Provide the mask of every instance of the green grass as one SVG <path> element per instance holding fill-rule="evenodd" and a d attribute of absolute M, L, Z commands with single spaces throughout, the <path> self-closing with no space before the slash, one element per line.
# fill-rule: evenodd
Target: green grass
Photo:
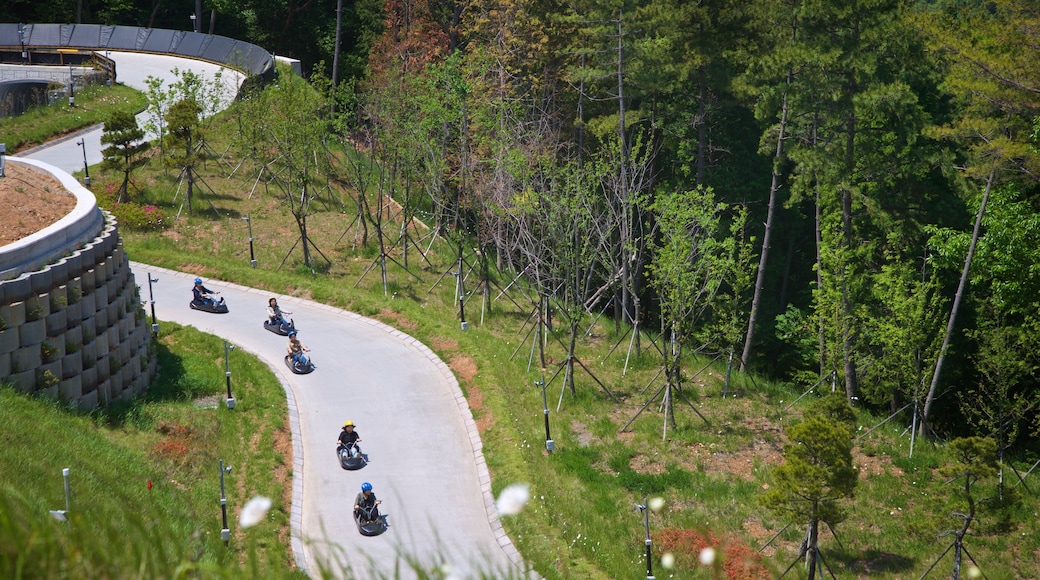
<path fill-rule="evenodd" d="M 611 321 L 598 320 L 581 344 L 578 356 L 618 398 L 611 400 L 583 370 L 577 371 L 575 395 L 562 388 L 562 373 L 546 388 L 555 453 L 545 453 L 542 395 L 535 381 L 552 377 L 564 355 L 556 337 L 549 338 L 549 367 L 530 366 L 529 312 L 522 284 L 510 290 L 519 307 L 503 297 L 493 301 L 482 322 L 480 295 L 472 294 L 466 303 L 470 331 L 460 332 L 454 295 L 453 250 L 440 242 L 433 243 L 428 266 L 410 246 L 409 273 L 389 263 L 390 289 L 384 294 L 377 267 L 364 274 L 378 254 L 374 239 L 360 246 L 349 200 L 321 202 L 308 224 L 315 243 L 333 264 L 317 276 L 302 267 L 295 224 L 272 186 L 268 194 L 258 166 L 231 153 L 224 162 L 210 161 L 202 173 L 211 190 L 197 196 L 194 216 L 183 210 L 176 174 L 154 163 L 137 173 L 141 201 L 182 216 L 167 231 L 122 232 L 131 259 L 331 304 L 382 320 L 423 341 L 455 369 L 479 427 L 495 493 L 514 481 L 530 483 L 532 502 L 522 514 L 504 518 L 504 526 L 529 563 L 547 578 L 623 578 L 645 573 L 642 516 L 632 507 L 647 495 L 665 498 L 666 508 L 650 517 L 651 531 L 672 543 L 655 543 L 655 558 L 668 548 L 683 556 L 673 571 L 654 566 L 659 578 L 708 578 L 723 572 L 698 567 L 689 535 L 711 536 L 730 566 L 756 551 L 788 524 L 758 506 L 758 495 L 773 482 L 769 471 L 780 461 L 784 427 L 797 419 L 813 395 L 786 409 L 807 388 L 734 374 L 730 386 L 724 388 L 725 362 L 696 359 L 685 360 L 685 396 L 708 423 L 677 398 L 674 405 L 676 424 L 665 426 L 657 398 L 626 431 L 621 431 L 658 389 L 659 354 L 643 338 L 643 351 L 628 358 L 628 337 L 617 334 Z M 856 462 L 862 472 L 848 519 L 836 527 L 837 538 L 825 528 L 821 540 L 825 557 L 838 577 L 904 578 L 920 576 L 949 544 L 939 533 L 954 527 L 949 505 L 941 501 L 951 490 L 933 471 L 943 463 L 942 449 L 918 440 L 912 459 L 902 428 L 894 421 L 857 440 Z M 967 544 L 990 579 L 1035 577 L 1040 565 L 1040 524 L 1034 514 L 1035 496 L 1027 496 L 1009 531 L 980 526 Z M 127 412 L 125 423 L 174 421 L 192 424 L 220 441 L 267 427 L 211 427 L 205 413 L 186 403 L 162 413 Z M 168 388 L 179 398 L 198 395 L 201 386 L 221 381 L 220 354 L 182 362 L 183 372 Z M 764 549 L 759 575 L 776 576 L 795 558 L 804 531 L 790 525 Z M 225 151 L 234 124 L 217 118 L 206 139 L 214 151 Z M 258 268 L 251 268 L 245 215 L 251 216 Z M 857 424 L 862 434 L 882 419 L 860 411 Z M 493 297 L 513 279 L 510 274 L 496 274 Z M 99 171 L 95 182 L 101 187 L 119 177 Z M 932 574 L 947 574 L 953 565 L 948 556 Z M 186 476 L 214 479 L 215 468 Z M 1015 458 L 1020 471 L 1030 466 L 1032 457 Z M 268 467 L 276 458 L 248 460 Z M 473 274 L 465 281 L 469 292 L 475 291 Z M 399 246 L 391 254 L 403 263 Z"/>
<path fill-rule="evenodd" d="M 135 114 L 146 107 L 147 101 L 143 93 L 119 84 L 111 86 L 93 85 L 77 90 L 75 94 L 75 107 L 70 107 L 65 99 L 46 106 L 34 107 L 22 115 L 0 118 L 0 142 L 6 142 L 8 155 L 33 147 L 53 138 L 104 122 L 114 111 L 125 110 Z"/>
<path fill-rule="evenodd" d="M 223 368 L 214 363 L 223 356 L 223 340 L 166 322 L 156 351 L 162 371 L 147 396 L 86 415 L 50 400 L 28 398 L 8 388 L 0 389 L 0 437 L 6 449 L 0 456 L 0 575 L 6 578 L 97 577 L 174 577 L 176 569 L 197 570 L 204 575 L 294 577 L 287 541 L 289 510 L 284 490 L 292 472 L 275 440 L 288 443 L 285 393 L 264 364 L 244 352 L 233 351 L 230 358 L 237 394 L 237 407 L 230 411 L 222 404 L 225 384 Z M 247 500 L 259 494 L 275 500 L 265 522 L 248 530 L 239 529 L 236 515 Z M 228 548 L 220 540 L 219 460 L 235 467 L 225 480 L 232 537 Z M 62 468 L 70 468 L 71 516 L 68 527 L 50 518 L 48 510 L 65 509 Z"/>

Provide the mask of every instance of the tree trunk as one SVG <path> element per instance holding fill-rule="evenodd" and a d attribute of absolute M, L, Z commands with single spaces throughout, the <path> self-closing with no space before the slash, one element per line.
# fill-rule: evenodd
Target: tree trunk
<path fill-rule="evenodd" d="M 981 222 L 983 218 L 995 175 L 995 171 L 991 171 L 987 180 L 980 206 L 976 216 L 971 240 L 946 328 L 924 406 L 921 425 L 921 434 L 926 434 L 926 425 L 934 402 L 945 357 L 955 326 L 956 319 L 963 296 L 967 286 L 969 273 L 981 229 Z"/>
<path fill-rule="evenodd" d="M 308 239 L 306 220 L 306 214 L 301 212 L 296 215 L 296 218 L 301 236 L 301 240 L 304 256 L 304 262 L 307 267 L 313 269 L 310 253 L 309 238 Z"/>
<path fill-rule="evenodd" d="M 704 179 L 706 151 L 708 147 L 707 138 L 707 125 L 706 121 L 707 111 L 707 92 L 706 67 L 703 65 L 698 68 L 698 143 L 696 157 L 696 182 L 699 186 L 704 184 Z"/>
<path fill-rule="evenodd" d="M 849 287 L 849 280 L 853 275 L 850 268 L 853 245 L 852 212 L 852 194 L 850 186 L 845 186 L 842 192 L 842 215 L 843 243 L 846 251 L 842 261 L 841 274 L 842 310 L 843 314 L 841 327 L 842 342 L 843 369 L 845 376 L 845 390 L 847 400 L 853 401 L 859 398 L 855 351 L 855 330 L 858 326 L 856 322 Z M 849 114 L 846 123 L 846 152 L 845 166 L 847 179 L 851 179 L 854 171 L 854 147 L 856 127 L 854 108 Z M 849 90 L 850 96 L 855 94 L 856 88 L 854 80 Z"/>
<path fill-rule="evenodd" d="M 822 239 L 822 211 L 819 187 L 816 185 L 815 194 L 815 229 L 816 255 L 816 285 L 818 292 L 822 291 L 823 286 Z M 821 313 L 817 310 L 819 350 L 819 361 L 820 377 L 824 376 L 826 372 L 827 357 L 826 356 L 826 339 L 824 319 Z"/>
<path fill-rule="evenodd" d="M 812 580 L 816 577 L 819 560 L 818 535 L 819 531 L 819 521 L 815 518 L 810 521 L 809 528 L 809 537 L 807 542 L 808 546 L 809 564 L 808 579 Z M 823 577 L 821 569 L 819 577 Z"/>
<path fill-rule="evenodd" d="M 338 85 L 339 75 L 338 77 L 341 42 L 341 32 L 342 18 L 343 0 L 337 0 L 336 17 L 336 28 L 334 46 L 334 55 L 332 69 L 332 74 L 331 78 L 333 89 Z"/>
<path fill-rule="evenodd" d="M 566 366 L 567 385 L 572 395 L 576 395 L 576 390 L 574 378 L 574 366 L 577 336 L 579 323 L 577 318 L 573 318 L 570 322 L 570 333 Z"/>
<path fill-rule="evenodd" d="M 788 111 L 787 96 L 785 91 L 782 101 L 780 122 L 774 157 L 763 240 L 748 324 L 741 360 L 741 369 L 746 370 L 749 363 L 758 311 L 764 286 L 772 233 L 773 221 L 775 213 L 776 199 L 780 186 L 779 168 L 782 157 Z M 788 77 L 788 84 L 791 79 L 790 71 Z"/>

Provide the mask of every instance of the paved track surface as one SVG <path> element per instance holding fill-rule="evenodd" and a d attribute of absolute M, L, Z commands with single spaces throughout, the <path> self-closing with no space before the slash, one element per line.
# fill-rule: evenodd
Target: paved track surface
<path fill-rule="evenodd" d="M 224 91 L 225 106 L 233 100 L 245 75 L 212 63 L 163 55 L 123 52 L 112 52 L 108 55 L 116 62 L 118 83 L 142 91 L 148 91 L 146 80 L 151 77 L 163 80 L 163 89 L 168 90 L 171 84 L 178 81 L 178 77 L 173 73 L 174 69 L 181 71 L 189 70 L 201 76 L 208 82 L 213 82 L 219 72 Z M 102 125 L 98 125 L 17 155 L 49 163 L 71 174 L 84 170 L 84 153 L 88 165 L 95 165 L 102 161 L 101 145 Z M 147 114 L 142 112 L 137 115 L 138 123 L 143 127 L 147 122 Z M 85 149 L 76 143 L 83 140 Z M 157 135 L 149 135 L 148 139 L 154 139 Z"/>
<path fill-rule="evenodd" d="M 453 569 L 452 578 L 503 577 L 518 573 L 520 558 L 495 517 L 489 478 L 472 415 L 452 373 L 429 349 L 412 338 L 379 322 L 309 301 L 278 296 L 285 310 L 292 311 L 303 342 L 310 347 L 318 369 L 309 375 L 294 375 L 283 363 L 286 339 L 262 329 L 268 293 L 207 279 L 207 286 L 222 293 L 230 305 L 230 314 L 213 315 L 188 308 L 193 276 L 133 263 L 142 299 L 148 300 L 148 275 L 160 279 L 153 287 L 157 317 L 218 335 L 260 357 L 277 373 L 285 386 L 290 408 L 294 456 L 292 521 L 294 553 L 300 566 L 316 577 L 324 566 L 332 566 L 340 577 L 341 564 L 349 564 L 358 578 L 413 577 L 412 572 L 393 573 L 403 554 L 424 564 L 443 563 Z M 117 81 L 143 91 L 148 76 L 164 79 L 166 87 L 177 79 L 172 69 L 191 70 L 212 79 L 220 67 L 203 62 L 159 55 L 110 53 L 117 64 Z M 83 150 L 75 141 L 84 140 L 89 165 L 101 162 L 100 126 L 23 154 L 72 173 L 83 169 Z M 373 483 L 391 528 L 379 537 L 360 537 L 351 516 L 353 500 L 363 480 Z M 354 419 L 371 463 L 357 472 L 342 471 L 335 454 L 335 441 L 344 420 Z M 225 69 L 230 99 L 242 77 Z M 248 392 L 234 393 L 242 402 L 248 400 Z"/>
<path fill-rule="evenodd" d="M 221 316 L 188 308 L 194 276 L 135 263 L 132 268 L 148 311 L 148 275 L 160 280 L 152 285 L 157 317 L 220 336 L 260 357 L 279 374 L 289 393 L 295 456 L 293 518 L 301 523 L 302 542 L 293 545 L 313 576 L 318 574 L 320 562 L 346 561 L 361 578 L 389 577 L 401 554 L 417 558 L 421 563 L 446 563 L 458 578 L 472 578 L 483 572 L 499 578 L 518 571 L 519 556 L 493 516 L 494 506 L 479 437 L 465 400 L 450 370 L 424 344 L 380 322 L 307 300 L 277 296 L 284 310 L 291 311 L 302 341 L 310 347 L 317 369 L 308 375 L 295 375 L 283 363 L 287 339 L 262 328 L 268 293 L 206 279 L 206 285 L 226 299 L 230 312 Z M 371 481 L 391 528 L 378 537 L 361 537 L 351 517 L 352 502 L 363 481 Z M 335 441 L 346 418 L 356 421 L 370 463 L 359 471 L 343 471 L 335 454 Z M 240 402 L 248 400 L 248 392 L 232 393 Z"/>

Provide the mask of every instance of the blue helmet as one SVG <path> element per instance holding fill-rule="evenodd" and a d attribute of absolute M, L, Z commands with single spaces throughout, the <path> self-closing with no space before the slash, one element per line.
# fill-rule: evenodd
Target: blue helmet
<path fill-rule="evenodd" d="M 297 333 L 298 332 L 294 329 L 292 330 L 290 330 L 287 334 L 287 336 L 291 337 L 296 335 Z"/>
<path fill-rule="evenodd" d="M 368 482 L 364 482 L 361 486 L 362 491 L 370 491 L 373 489 L 372 484 Z"/>
<path fill-rule="evenodd" d="M 202 284 L 202 282 L 203 282 L 201 278 L 195 278 L 194 283 L 197 285 Z"/>

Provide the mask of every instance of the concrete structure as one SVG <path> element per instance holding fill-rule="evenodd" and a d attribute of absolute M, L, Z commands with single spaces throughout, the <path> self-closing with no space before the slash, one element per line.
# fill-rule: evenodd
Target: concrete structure
<path fill-rule="evenodd" d="M 19 163 L 53 177 L 78 199 L 75 209 L 63 219 L 26 238 L 0 248 L 0 379 L 11 383 L 20 391 L 55 397 L 87 410 L 116 399 L 129 399 L 145 391 L 155 373 L 156 363 L 148 321 L 142 308 L 136 284 L 113 217 L 99 209 L 93 194 L 64 172 L 42 162 L 9 158 L 7 163 Z"/>

